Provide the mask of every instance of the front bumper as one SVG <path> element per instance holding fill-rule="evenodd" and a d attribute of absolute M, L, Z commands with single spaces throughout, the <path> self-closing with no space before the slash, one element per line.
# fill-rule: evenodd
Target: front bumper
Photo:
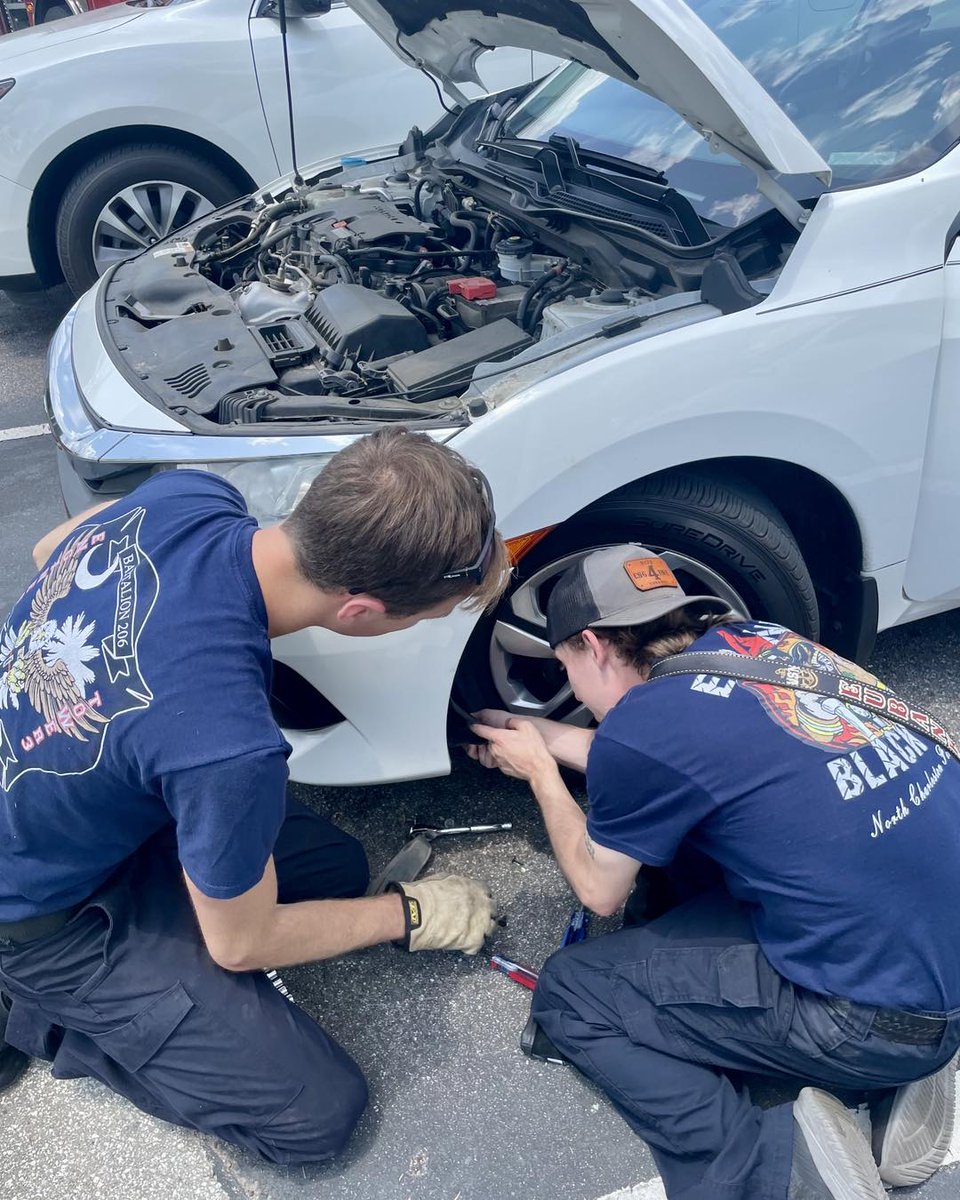
<path fill-rule="evenodd" d="M 283 730 L 293 748 L 289 770 L 294 781 L 322 785 L 374 784 L 446 774 L 451 768 L 445 730 L 452 682 L 477 616 L 459 611 L 443 621 L 430 621 L 384 638 L 349 638 L 315 627 L 274 640 L 273 655 L 303 677 L 344 716 L 345 720 L 316 731 Z M 75 305 L 56 332 L 49 351 L 47 412 L 57 447 L 62 490 L 71 514 L 128 489 L 157 466 L 332 453 L 354 440 L 353 436 L 255 437 L 213 437 L 170 431 L 111 429 L 93 416 L 106 406 L 134 417 L 136 402 L 146 403 L 118 377 L 88 323 L 93 311 L 90 292 Z M 96 362 L 78 362 L 99 351 Z M 81 393 L 78 376 L 89 394 Z"/>
<path fill-rule="evenodd" d="M 26 286 L 36 278 L 36 267 L 30 250 L 28 228 L 32 192 L 0 175 L 0 279 L 13 288 L 19 282 Z"/>

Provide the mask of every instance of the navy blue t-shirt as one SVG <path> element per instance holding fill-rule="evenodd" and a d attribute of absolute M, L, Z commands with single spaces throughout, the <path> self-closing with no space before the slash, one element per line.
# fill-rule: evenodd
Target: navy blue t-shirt
<path fill-rule="evenodd" d="M 288 746 L 273 719 L 268 701 L 272 667 L 265 607 L 250 553 L 255 526 L 238 491 L 216 476 L 200 471 L 168 471 L 151 478 L 128 496 L 93 516 L 63 541 L 0 629 L 0 921 L 13 921 L 61 909 L 86 899 L 124 859 L 164 826 L 175 822 L 181 863 L 196 886 L 212 898 L 233 898 L 259 882 L 284 817 Z"/>
<path fill-rule="evenodd" d="M 916 1011 L 943 1012 L 960 1008 L 960 764 L 936 745 L 871 711 L 790 689 L 701 675 L 663 678 L 632 689 L 600 724 L 587 761 L 588 833 L 595 842 L 648 864 L 666 866 L 682 844 L 718 862 L 731 893 L 750 907 L 759 942 L 771 963 L 786 978 L 811 990 L 864 1003 Z M 714 628 L 690 648 L 786 660 L 876 683 L 872 675 L 778 625 L 744 623 Z"/>

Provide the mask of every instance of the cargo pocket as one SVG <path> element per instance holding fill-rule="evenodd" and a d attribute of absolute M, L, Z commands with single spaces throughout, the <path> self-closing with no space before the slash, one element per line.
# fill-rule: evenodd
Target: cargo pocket
<path fill-rule="evenodd" d="M 108 1032 L 90 1035 L 92 1041 L 109 1057 L 131 1074 L 138 1072 L 161 1049 L 193 1007 L 193 1002 L 179 982 L 152 1002 L 128 1022 Z"/>
<path fill-rule="evenodd" d="M 706 1035 L 769 1043 L 786 1041 L 792 1015 L 792 988 L 774 971 L 757 945 L 743 944 L 726 947 L 661 948 L 653 951 L 647 963 L 650 993 L 659 1015 L 680 1036 Z"/>
<path fill-rule="evenodd" d="M 31 1002 L 12 997 L 5 1034 L 7 1043 L 32 1057 L 52 1062 L 63 1038 L 63 1030 L 40 1008 Z"/>
<path fill-rule="evenodd" d="M 290 1061 L 278 1063 L 229 1023 L 229 1014 L 213 1008 L 201 996 L 196 1001 L 179 981 L 121 1025 L 87 1035 L 100 1059 L 108 1058 L 114 1065 L 112 1072 L 90 1059 L 83 1047 L 71 1046 L 72 1054 L 86 1064 L 86 1072 L 107 1080 L 117 1089 L 116 1066 L 123 1070 L 136 1086 L 172 1112 L 167 1118 L 265 1152 L 254 1132 L 280 1117 L 302 1092 L 304 1080 L 290 1072 Z M 286 1002 L 278 998 L 279 1016 L 286 1019 Z M 130 1087 L 125 1091 L 143 1106 Z M 237 1004 L 243 1004 L 242 990 L 238 989 Z M 290 1111 L 286 1119 L 293 1120 L 296 1114 Z M 155 1103 L 148 1111 L 158 1112 Z"/>

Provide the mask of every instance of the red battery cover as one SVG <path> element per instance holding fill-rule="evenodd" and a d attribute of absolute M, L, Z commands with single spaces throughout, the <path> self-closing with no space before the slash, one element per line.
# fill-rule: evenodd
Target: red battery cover
<path fill-rule="evenodd" d="M 460 277 L 448 281 L 448 293 L 455 296 L 459 296 L 468 301 L 486 300 L 496 298 L 497 294 L 497 285 L 491 280 L 484 277 Z"/>

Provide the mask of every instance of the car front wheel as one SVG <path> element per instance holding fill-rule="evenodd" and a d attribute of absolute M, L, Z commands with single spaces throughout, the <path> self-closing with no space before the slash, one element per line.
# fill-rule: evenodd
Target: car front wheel
<path fill-rule="evenodd" d="M 80 295 L 110 266 L 155 244 L 183 225 L 237 197 L 238 188 L 225 173 L 188 151 L 157 145 L 137 145 L 117 149 L 92 160 L 71 180 L 59 207 L 56 224 L 57 253 L 66 281 L 74 293 Z"/>
<path fill-rule="evenodd" d="M 550 535 L 521 562 L 511 588 L 492 617 L 482 620 L 472 635 L 457 676 L 454 697 L 463 708 L 499 707 L 520 715 L 547 717 L 578 725 L 589 725 L 592 715 L 576 700 L 557 661 L 545 653 L 546 607 L 550 592 L 565 569 L 595 549 L 634 541 L 663 556 L 687 594 L 715 594 L 744 616 L 771 620 L 815 639 L 819 631 L 818 607 L 813 584 L 796 541 L 777 510 L 753 489 L 694 474 L 673 473 L 651 478 L 606 498 Z"/>

